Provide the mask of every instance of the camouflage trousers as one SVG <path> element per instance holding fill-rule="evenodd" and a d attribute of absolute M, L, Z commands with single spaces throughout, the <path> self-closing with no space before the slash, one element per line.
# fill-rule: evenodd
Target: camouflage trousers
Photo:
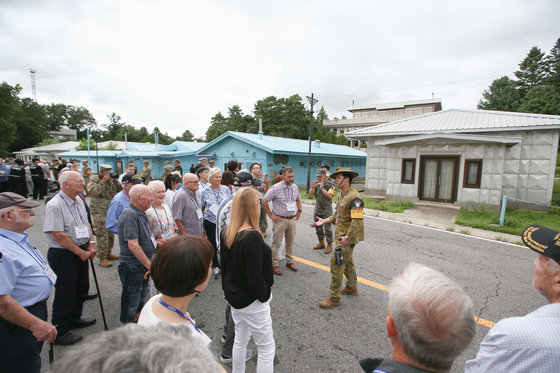
<path fill-rule="evenodd" d="M 332 223 L 328 223 L 321 226 L 316 226 L 315 228 L 317 236 L 319 240 L 322 240 L 326 238 L 327 243 L 331 243 L 333 242 L 333 238 Z M 315 223 L 319 218 L 325 219 L 331 216 L 332 214 L 333 213 L 321 212 L 315 212 L 314 215 L 314 219 Z"/>
<path fill-rule="evenodd" d="M 259 228 L 263 234 L 266 233 L 268 227 L 267 216 L 267 215 L 262 206 L 262 200 L 261 203 L 261 211 L 259 223 Z"/>
<path fill-rule="evenodd" d="M 343 276 L 346 276 L 346 288 L 351 289 L 356 289 L 357 285 L 357 277 L 353 257 L 353 251 L 356 244 L 353 244 L 342 247 L 343 257 L 343 264 L 338 266 L 335 262 L 335 251 L 332 252 L 330 267 L 331 277 L 331 281 L 329 297 L 332 300 L 338 302 L 341 298 Z"/>
<path fill-rule="evenodd" d="M 108 255 L 111 254 L 114 243 L 114 234 L 105 228 L 105 216 L 94 217 L 94 227 L 96 238 L 97 255 L 99 259 L 107 258 Z"/>

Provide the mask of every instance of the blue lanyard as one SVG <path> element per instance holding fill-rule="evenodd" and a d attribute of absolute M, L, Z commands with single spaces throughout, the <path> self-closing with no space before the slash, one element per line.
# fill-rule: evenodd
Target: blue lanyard
<path fill-rule="evenodd" d="M 216 203 L 218 206 L 221 202 L 220 196 L 220 192 L 221 188 L 219 188 L 217 192 L 212 189 L 212 191 L 216 199 Z"/>
<path fill-rule="evenodd" d="M 79 225 L 72 211 L 69 206 L 69 205 L 65 199 L 59 193 L 60 198 L 64 201 L 67 206 L 67 207 L 71 214 L 77 226 Z M 77 211 L 79 216 L 80 216 L 81 223 L 85 225 L 83 218 L 80 213 L 77 205 L 75 200 L 74 202 L 76 206 L 76 211 Z"/>
<path fill-rule="evenodd" d="M 162 233 L 164 230 L 164 228 L 162 223 L 160 219 L 156 208 L 155 208 L 152 203 L 152 207 L 154 210 L 160 226 Z M 167 222 L 168 223 L 169 223 L 169 219 L 166 211 L 164 207 L 163 209 L 166 216 Z M 168 226 L 168 224 L 165 225 Z"/>
<path fill-rule="evenodd" d="M 286 202 L 290 202 L 288 199 L 288 197 L 286 189 L 288 189 L 288 187 L 285 187 L 285 183 L 284 186 L 283 190 L 286 198 Z M 293 189 L 290 185 L 291 198 L 291 202 L 295 202 L 294 201 L 293 192 Z"/>
<path fill-rule="evenodd" d="M 43 257 L 36 252 L 35 253 L 36 248 L 34 248 L 27 242 L 25 242 L 30 249 L 31 247 L 31 252 L 30 252 L 23 246 L 18 242 L 9 237 L 5 236 L 4 234 L 0 234 L 0 236 L 1 236 L 13 242 L 19 246 L 43 269 L 46 268 L 47 265 Z"/>
<path fill-rule="evenodd" d="M 197 327 L 195 323 L 187 316 L 182 312 L 174 307 L 166 303 L 159 298 L 158 300 L 161 305 L 166 308 L 176 313 L 180 316 L 189 321 L 195 329 L 195 330 L 201 334 L 203 333 L 197 328 Z"/>
<path fill-rule="evenodd" d="M 190 189 L 187 194 L 195 207 L 197 209 L 199 208 L 198 204 L 192 196 L 192 192 L 190 192 Z"/>

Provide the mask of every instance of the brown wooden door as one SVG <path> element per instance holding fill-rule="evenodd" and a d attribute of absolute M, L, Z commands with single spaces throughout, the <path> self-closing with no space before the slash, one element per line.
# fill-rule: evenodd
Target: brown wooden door
<path fill-rule="evenodd" d="M 456 201 L 458 172 L 457 174 L 458 157 L 453 157 L 421 156 L 421 163 L 419 189 L 419 199 L 426 200 L 452 203 Z"/>

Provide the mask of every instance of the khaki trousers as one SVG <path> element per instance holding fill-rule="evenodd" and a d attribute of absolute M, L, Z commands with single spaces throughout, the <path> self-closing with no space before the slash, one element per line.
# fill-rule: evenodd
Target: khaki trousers
<path fill-rule="evenodd" d="M 271 246 L 272 252 L 272 266 L 278 266 L 278 248 L 280 247 L 283 237 L 285 237 L 285 250 L 286 264 L 289 264 L 293 262 L 292 254 L 293 246 L 294 239 L 296 231 L 296 222 L 295 217 L 291 219 L 282 219 L 273 223 L 273 241 Z"/>

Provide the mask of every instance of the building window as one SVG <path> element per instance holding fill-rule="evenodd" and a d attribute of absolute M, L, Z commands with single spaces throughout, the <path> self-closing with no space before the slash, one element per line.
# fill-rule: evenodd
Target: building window
<path fill-rule="evenodd" d="M 314 167 L 315 165 L 315 161 L 310 161 L 310 167 Z"/>
<path fill-rule="evenodd" d="M 305 161 L 300 161 L 299 164 L 300 167 L 305 167 Z"/>
<path fill-rule="evenodd" d="M 480 188 L 481 181 L 482 167 L 482 159 L 471 159 L 469 160 L 465 160 L 464 179 L 463 187 L 467 188 Z"/>
<path fill-rule="evenodd" d="M 358 140 L 354 140 L 353 143 L 353 147 L 358 147 L 359 145 L 359 141 Z"/>
<path fill-rule="evenodd" d="M 403 159 L 402 162 L 401 179 L 401 183 L 406 184 L 414 184 L 415 180 L 415 169 L 416 159 Z"/>

